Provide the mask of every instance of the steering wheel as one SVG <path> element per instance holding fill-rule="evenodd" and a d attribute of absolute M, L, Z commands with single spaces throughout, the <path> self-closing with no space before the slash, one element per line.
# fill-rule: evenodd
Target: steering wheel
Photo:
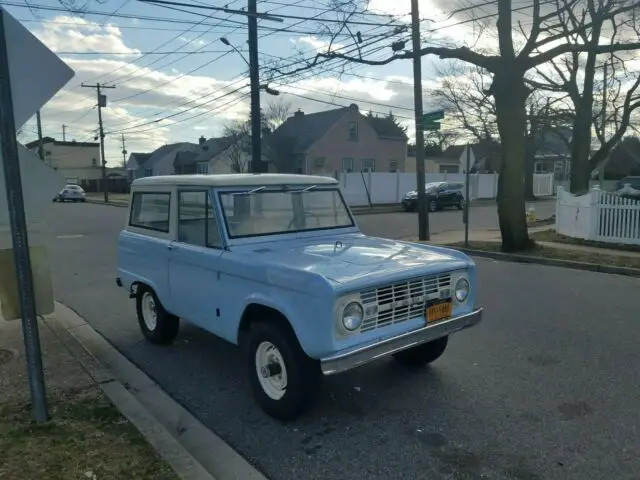
<path fill-rule="evenodd" d="M 320 224 L 320 220 L 319 216 L 309 211 L 304 211 L 303 214 L 306 217 L 313 217 L 316 219 L 316 223 L 319 228 Z M 287 228 L 288 231 L 292 228 L 295 219 L 292 219 L 289 224 Z"/>

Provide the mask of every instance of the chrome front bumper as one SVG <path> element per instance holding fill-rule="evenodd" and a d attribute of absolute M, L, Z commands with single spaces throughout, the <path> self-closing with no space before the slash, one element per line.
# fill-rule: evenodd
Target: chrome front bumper
<path fill-rule="evenodd" d="M 339 353 L 320 360 L 323 375 L 330 375 L 343 372 L 363 365 L 409 348 L 432 341 L 478 324 L 482 318 L 483 308 L 479 308 L 470 313 L 433 324 L 369 345 L 343 353 Z"/>

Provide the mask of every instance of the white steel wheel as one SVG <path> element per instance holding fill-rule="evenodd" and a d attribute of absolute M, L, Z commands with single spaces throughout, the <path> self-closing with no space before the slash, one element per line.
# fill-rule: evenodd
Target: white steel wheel
<path fill-rule="evenodd" d="M 268 341 L 262 341 L 255 350 L 255 363 L 256 373 L 261 387 L 266 395 L 271 399 L 277 401 L 282 399 L 286 393 L 287 385 L 287 372 L 285 363 L 282 354 L 275 345 Z"/>
<path fill-rule="evenodd" d="M 153 294 L 149 291 L 145 291 L 142 296 L 141 303 L 141 307 L 143 320 L 148 330 L 152 332 L 156 330 L 158 322 L 158 316 L 156 304 Z"/>

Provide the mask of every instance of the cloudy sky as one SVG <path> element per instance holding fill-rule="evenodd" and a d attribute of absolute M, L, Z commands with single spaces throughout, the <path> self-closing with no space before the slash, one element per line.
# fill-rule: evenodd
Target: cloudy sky
<path fill-rule="evenodd" d="M 2 0 L 1 5 L 75 70 L 75 76 L 42 110 L 43 135 L 61 139 L 64 124 L 67 140 L 92 141 L 97 129 L 96 91 L 81 87 L 82 82 L 115 85 L 115 89 L 106 90 L 109 106 L 103 110 L 107 162 L 114 167 L 122 162 L 121 143 L 123 134 L 128 152 L 147 152 L 167 143 L 220 135 L 225 124 L 249 115 L 248 68 L 241 56 L 220 41 L 223 36 L 247 58 L 246 17 L 224 12 L 183 8 L 171 9 L 134 0 L 113 0 L 81 2 L 49 0 Z M 381 68 L 334 61 L 293 77 L 284 77 L 272 68 L 289 71 L 300 66 L 328 44 L 327 30 L 336 30 L 340 16 L 323 1 L 258 0 L 259 11 L 286 16 L 281 23 L 264 20 L 259 21 L 261 79 L 271 78 L 270 86 L 283 92 L 280 97 L 295 109 L 311 112 L 358 103 L 361 109 L 385 114 L 390 111 L 410 124 L 413 102 L 411 61 L 403 60 Z M 391 54 L 390 43 L 403 38 L 411 48 L 408 30 L 392 36 L 393 27 L 409 25 L 410 0 L 372 0 L 366 13 L 351 17 L 351 32 L 362 37 L 361 51 L 369 58 L 383 58 Z M 459 40 L 475 33 L 470 24 L 458 25 L 462 17 L 451 14 L 452 3 L 439 0 L 420 0 L 425 37 L 437 42 Z M 349 53 L 356 51 L 354 39 L 345 29 L 334 41 L 333 47 Z M 423 59 L 425 87 L 434 86 L 436 81 L 431 59 Z M 24 126 L 20 139 L 25 142 L 36 138 L 35 117 Z M 247 6 L 243 0 L 212 1 L 209 5 L 239 9 Z M 201 1 L 183 0 L 187 3 L 203 5 Z M 269 101 L 268 95 L 262 93 L 262 103 Z"/>
<path fill-rule="evenodd" d="M 248 68 L 242 56 L 220 41 L 223 36 L 247 58 L 246 16 L 224 12 L 176 7 L 168 8 L 136 0 L 88 0 L 84 3 L 67 0 L 1 0 L 0 4 L 59 56 L 75 71 L 75 77 L 42 109 L 43 135 L 60 138 L 65 124 L 67 140 L 92 141 L 97 131 L 96 91 L 81 86 L 82 82 L 113 85 L 117 88 L 106 90 L 109 106 L 103 110 L 107 162 L 114 167 L 122 162 L 121 143 L 123 134 L 128 152 L 148 152 L 166 143 L 181 141 L 195 142 L 202 135 L 208 138 L 221 134 L 225 124 L 249 116 Z M 391 111 L 410 126 L 413 109 L 412 65 L 408 59 L 383 66 L 367 66 L 334 60 L 293 77 L 280 74 L 301 66 L 328 45 L 327 31 L 336 31 L 341 17 L 330 5 L 330 0 L 258 0 L 258 11 L 284 16 L 282 23 L 259 20 L 260 74 L 262 80 L 270 79 L 269 86 L 282 92 L 279 98 L 290 104 L 292 112 L 298 109 L 311 112 L 357 103 L 362 110 L 385 114 Z M 472 44 L 475 48 L 493 45 L 495 4 L 478 0 L 420 0 L 423 38 L 431 44 Z M 409 31 L 400 29 L 393 35 L 394 26 L 408 27 L 411 0 L 371 0 L 365 13 L 350 17 L 350 32 L 345 29 L 334 39 L 333 48 L 353 55 L 357 50 L 352 35 L 361 35 L 360 49 L 366 58 L 381 59 L 391 54 L 390 44 L 397 40 L 407 40 L 407 49 L 411 48 Z M 425 90 L 437 86 L 436 68 L 443 62 L 434 58 L 423 58 L 423 78 Z M 247 6 L 245 0 L 183 0 L 184 3 L 241 9 Z M 36 138 L 35 117 L 24 126 L 21 141 L 28 141 Z M 470 15 L 487 19 L 486 30 L 482 30 L 482 22 L 469 22 Z M 429 110 L 429 98 L 425 96 L 425 109 Z M 263 105 L 270 97 L 262 93 Z M 456 12 L 462 5 L 468 7 L 462 12 Z"/>

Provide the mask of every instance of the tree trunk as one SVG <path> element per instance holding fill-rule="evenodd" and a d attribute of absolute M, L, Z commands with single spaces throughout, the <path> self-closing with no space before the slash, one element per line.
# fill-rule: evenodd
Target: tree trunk
<path fill-rule="evenodd" d="M 592 108 L 589 106 L 583 107 L 576 109 L 576 116 L 573 131 L 571 146 L 571 169 L 570 192 L 574 194 L 583 194 L 588 192 L 591 173 L 590 161 L 591 133 L 591 126 Z"/>
<path fill-rule="evenodd" d="M 527 116 L 525 102 L 529 92 L 525 86 L 522 72 L 513 71 L 517 68 L 503 68 L 500 72 L 494 75 L 493 84 L 491 89 L 495 99 L 497 117 L 502 149 L 501 154 L 501 166 L 498 184 L 498 213 L 502 239 L 502 250 L 508 252 L 513 252 L 525 250 L 532 247 L 533 243 L 529 238 L 526 217 L 524 196 L 525 192 L 524 185 Z"/>
<path fill-rule="evenodd" d="M 527 142 L 527 147 L 526 152 L 524 170 L 525 168 L 524 179 L 524 185 L 525 191 L 524 196 L 526 201 L 535 201 L 536 199 L 534 194 L 533 183 L 535 163 L 535 156 L 534 139 L 528 137 Z"/>

